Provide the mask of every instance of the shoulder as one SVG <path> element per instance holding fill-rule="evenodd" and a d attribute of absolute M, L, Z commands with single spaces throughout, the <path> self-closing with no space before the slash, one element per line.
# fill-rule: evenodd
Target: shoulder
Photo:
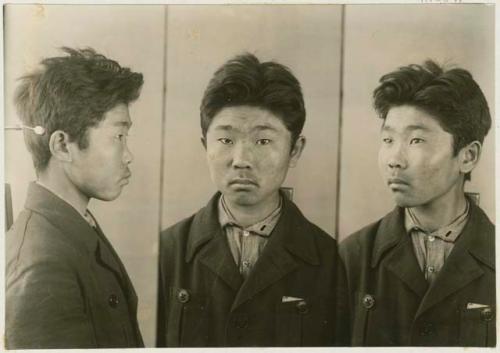
<path fill-rule="evenodd" d="M 201 210 L 196 213 L 172 225 L 161 231 L 160 236 L 160 244 L 168 244 L 173 242 L 177 242 L 188 237 L 190 231 L 194 220 Z"/>
<path fill-rule="evenodd" d="M 473 226 L 480 229 L 484 232 L 490 237 L 494 237 L 495 235 L 495 226 L 488 217 L 484 211 L 484 210 L 475 204 L 473 204 L 472 209 L 472 214 L 471 221 L 473 222 Z"/>
<path fill-rule="evenodd" d="M 72 262 L 78 255 L 81 250 L 76 245 L 71 243 L 71 237 L 66 236 L 64 231 L 55 226 L 46 218 L 41 214 L 28 210 L 23 210 L 16 221 L 6 235 L 6 263 L 8 271 L 12 266 L 22 265 L 27 266 L 38 263 L 53 262 L 63 263 Z"/>
<path fill-rule="evenodd" d="M 339 246 L 339 250 L 341 257 L 345 260 L 350 257 L 357 257 L 362 253 L 367 250 L 371 250 L 372 245 L 381 223 L 391 215 L 389 214 L 378 220 L 367 225 L 355 232 L 348 236 L 344 240 L 340 242 Z"/>
<path fill-rule="evenodd" d="M 322 247 L 324 246 L 337 248 L 337 242 L 335 238 L 331 235 L 315 224 L 306 219 L 307 225 L 310 230 L 309 233 L 315 236 L 317 243 Z"/>
<path fill-rule="evenodd" d="M 290 222 L 290 230 L 298 236 L 301 237 L 312 237 L 317 245 L 320 252 L 335 250 L 337 253 L 337 242 L 335 238 L 320 227 L 309 220 L 305 217 L 295 203 L 288 201 L 287 208 L 287 213 L 285 216 L 285 222 Z"/>

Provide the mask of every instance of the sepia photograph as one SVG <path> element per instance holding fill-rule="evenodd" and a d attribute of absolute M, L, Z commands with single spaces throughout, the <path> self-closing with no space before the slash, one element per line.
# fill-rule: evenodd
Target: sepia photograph
<path fill-rule="evenodd" d="M 497 347 L 496 318 L 495 226 L 496 222 L 495 141 L 498 125 L 495 121 L 495 2 L 427 1 L 365 4 L 346 1 L 327 3 L 259 3 L 55 4 L 3 3 L 4 249 L 4 319 L 2 349 L 21 349 L 223 347 Z"/>

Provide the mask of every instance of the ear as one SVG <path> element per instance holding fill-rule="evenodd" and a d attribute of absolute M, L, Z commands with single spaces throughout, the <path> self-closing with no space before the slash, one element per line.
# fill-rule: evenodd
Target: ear
<path fill-rule="evenodd" d="M 481 153 L 482 147 L 481 143 L 478 141 L 473 141 L 467 145 L 462 148 L 459 152 L 460 171 L 465 174 L 471 172 L 475 167 L 479 161 Z"/>
<path fill-rule="evenodd" d="M 60 161 L 68 162 L 72 162 L 71 149 L 69 143 L 69 135 L 65 132 L 61 130 L 55 130 L 51 135 L 49 139 L 49 147 L 52 157 Z"/>
<path fill-rule="evenodd" d="M 303 136 L 299 136 L 296 141 L 290 153 L 291 159 L 290 157 L 289 166 L 290 168 L 294 168 L 296 166 L 299 159 L 306 144 L 306 138 Z"/>
<path fill-rule="evenodd" d="M 203 146 L 205 150 L 207 149 L 206 138 L 202 136 L 200 139 Z"/>

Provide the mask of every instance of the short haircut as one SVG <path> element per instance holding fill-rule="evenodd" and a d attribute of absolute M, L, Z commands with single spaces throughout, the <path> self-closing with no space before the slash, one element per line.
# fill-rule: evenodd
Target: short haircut
<path fill-rule="evenodd" d="M 380 118 L 385 119 L 390 109 L 397 106 L 408 105 L 419 109 L 434 117 L 443 129 L 453 135 L 453 151 L 455 156 L 461 148 L 474 141 L 482 143 L 491 126 L 491 118 L 487 102 L 482 91 L 469 72 L 460 68 L 455 68 L 447 70 L 429 59 L 422 65 L 414 64 L 400 68 L 381 77 L 380 84 L 373 93 L 374 106 Z M 465 179 L 470 181 L 470 173 L 466 173 Z"/>
<path fill-rule="evenodd" d="M 64 56 L 47 58 L 41 61 L 41 68 L 20 78 L 20 84 L 16 91 L 15 102 L 22 124 L 32 127 L 41 125 L 45 130 L 45 134 L 40 136 L 35 134 L 30 130 L 24 130 L 25 142 L 32 156 L 37 173 L 46 169 L 51 157 L 49 146 L 49 140 L 52 133 L 57 130 L 61 130 L 67 133 L 71 141 L 77 141 L 79 148 L 84 149 L 88 147 L 87 129 L 97 125 L 104 117 L 105 113 L 119 104 L 128 104 L 138 98 L 143 82 L 142 74 L 133 72 L 128 68 L 123 68 L 115 61 L 95 52 L 92 48 L 82 49 L 75 49 L 63 47 Z"/>
<path fill-rule="evenodd" d="M 207 130 L 216 114 L 226 107 L 243 106 L 252 106 L 267 110 L 280 118 L 292 136 L 292 144 L 294 144 L 301 132 L 305 122 L 305 109 L 303 97 L 299 82 L 287 66 L 274 62 L 260 62 L 253 54 L 245 53 L 228 61 L 216 71 L 205 91 L 200 108 L 201 126 L 203 136 L 206 137 Z"/>

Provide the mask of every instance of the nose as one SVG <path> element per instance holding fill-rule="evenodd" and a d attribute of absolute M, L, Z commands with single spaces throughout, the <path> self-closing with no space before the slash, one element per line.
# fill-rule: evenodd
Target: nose
<path fill-rule="evenodd" d="M 251 145 L 244 142 L 240 142 L 235 145 L 233 149 L 233 153 L 232 164 L 233 167 L 239 169 L 248 169 L 252 167 L 253 154 Z"/>
<path fill-rule="evenodd" d="M 407 165 L 406 153 L 403 146 L 400 145 L 402 144 L 394 144 L 394 146 L 392 146 L 388 152 L 387 164 L 391 170 L 392 169 L 398 168 L 401 169 L 405 169 Z"/>
<path fill-rule="evenodd" d="M 129 148 L 128 145 L 125 144 L 124 148 L 123 159 L 124 163 L 128 165 L 129 164 L 132 162 L 134 157 Z"/>

